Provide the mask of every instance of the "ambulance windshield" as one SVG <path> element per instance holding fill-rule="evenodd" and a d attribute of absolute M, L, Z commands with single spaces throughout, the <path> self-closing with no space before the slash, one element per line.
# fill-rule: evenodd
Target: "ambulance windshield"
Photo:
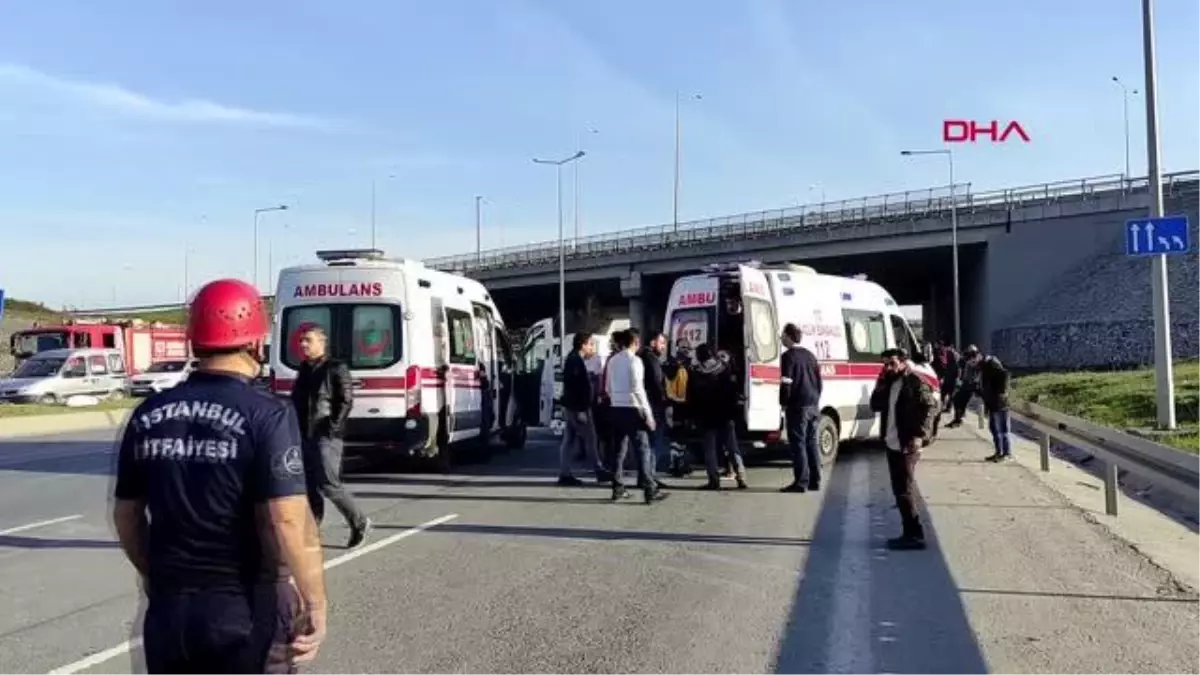
<path fill-rule="evenodd" d="M 314 326 L 321 327 L 328 337 L 327 355 L 344 362 L 352 369 L 381 369 L 396 364 L 401 357 L 402 311 L 397 305 L 377 304 L 345 304 L 299 305 L 284 310 L 282 335 L 286 341 L 286 348 L 280 349 L 280 358 L 285 365 L 296 370 L 304 360 L 299 342 L 305 331 Z"/>

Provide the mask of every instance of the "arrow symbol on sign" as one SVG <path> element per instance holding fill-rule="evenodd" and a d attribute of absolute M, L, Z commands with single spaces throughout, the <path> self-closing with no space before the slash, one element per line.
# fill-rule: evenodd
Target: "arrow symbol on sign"
<path fill-rule="evenodd" d="M 1135 222 L 1130 224 L 1130 232 L 1132 240 L 1132 249 L 1134 253 L 1140 252 L 1139 245 L 1140 226 Z"/>
<path fill-rule="evenodd" d="M 1161 237 L 1161 236 L 1157 238 L 1160 248 L 1168 250 L 1172 248 L 1171 244 L 1166 237 Z"/>
<path fill-rule="evenodd" d="M 1145 224 L 1145 230 L 1147 246 L 1147 251 L 1154 251 L 1154 240 L 1153 233 L 1155 229 L 1152 221 Z"/>
<path fill-rule="evenodd" d="M 1172 235 L 1171 240 L 1173 244 L 1178 246 L 1181 250 L 1186 248 L 1186 247 L 1181 237 L 1177 235 Z"/>

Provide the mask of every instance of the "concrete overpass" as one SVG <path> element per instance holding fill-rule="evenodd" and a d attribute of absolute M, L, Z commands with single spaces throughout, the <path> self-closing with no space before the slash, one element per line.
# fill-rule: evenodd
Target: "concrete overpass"
<path fill-rule="evenodd" d="M 671 281 L 710 262 L 753 258 L 765 262 L 802 261 L 829 273 L 864 273 L 888 287 L 900 303 L 925 306 L 927 335 L 949 335 L 951 326 L 950 201 L 948 187 L 719 218 L 591 236 L 565 243 L 568 307 L 626 305 L 635 324 L 658 326 Z M 1069 305 L 1072 293 L 1084 290 L 1061 286 L 1074 269 L 1123 250 L 1123 221 L 1145 214 L 1148 207 L 1147 179 L 1103 176 L 977 193 L 968 185 L 957 187 L 964 340 L 987 346 L 998 331 L 1022 325 L 1024 315 L 1043 304 L 1050 293 Z M 430 266 L 471 276 L 488 285 L 511 324 L 556 313 L 559 244 L 552 242 L 426 260 Z M 1195 223 L 1199 171 L 1187 171 L 1164 176 L 1167 213 L 1187 213 Z M 1195 321 L 1197 298 L 1194 274 L 1173 274 L 1172 293 L 1176 299 L 1191 298 L 1181 317 L 1190 327 Z M 1195 338 L 1175 341 L 1195 351 Z"/>

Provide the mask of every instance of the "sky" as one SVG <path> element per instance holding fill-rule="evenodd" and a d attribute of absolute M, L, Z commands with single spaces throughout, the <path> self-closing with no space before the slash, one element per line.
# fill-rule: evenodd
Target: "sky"
<path fill-rule="evenodd" d="M 289 210 L 261 213 L 258 265 L 263 288 L 270 288 L 271 270 L 311 260 L 317 248 L 370 246 L 373 211 L 378 245 L 394 256 L 421 258 L 475 251 L 475 195 L 483 195 L 481 239 L 484 249 L 556 239 L 556 170 L 530 161 L 587 151 L 579 167 L 579 226 L 582 236 L 672 222 L 676 95 L 680 94 L 680 221 L 945 185 L 946 165 L 936 157 L 904 158 L 899 150 L 940 148 L 943 119 L 1016 120 L 1032 140 L 955 146 L 956 179 L 977 191 L 1120 173 L 1124 170 L 1122 93 L 1112 76 L 1143 90 L 1140 1 L 1132 0 L 1011 0 L 1001 3 L 781 0 L 686 0 L 575 2 L 556 0 L 210 0 L 192 3 L 121 0 L 0 0 L 0 285 L 9 296 L 83 308 L 171 302 L 207 279 L 254 274 L 254 210 L 285 203 Z M 1200 10 L 1195 0 L 1157 0 L 1159 110 L 1164 171 L 1200 169 Z M 1145 101 L 1131 96 L 1132 172 L 1145 173 Z M 574 175 L 564 173 L 566 236 L 575 232 Z"/>

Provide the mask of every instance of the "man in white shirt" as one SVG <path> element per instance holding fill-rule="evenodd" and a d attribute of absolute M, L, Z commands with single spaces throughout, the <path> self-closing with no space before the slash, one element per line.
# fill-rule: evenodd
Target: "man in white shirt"
<path fill-rule="evenodd" d="M 644 385 L 644 366 L 637 354 L 640 344 L 640 336 L 635 328 L 613 335 L 618 347 L 607 363 L 605 387 L 610 404 L 609 416 L 615 453 L 613 465 L 613 501 L 627 496 L 624 480 L 624 461 L 632 443 L 637 461 L 638 481 L 647 505 L 666 496 L 655 482 L 648 432 L 655 430 L 655 419 Z"/>
<path fill-rule="evenodd" d="M 917 504 L 919 497 L 915 481 L 915 470 L 923 447 L 933 439 L 933 424 L 940 412 L 940 403 L 932 388 L 913 372 L 906 352 L 902 349 L 890 349 L 883 354 L 884 364 L 870 399 L 871 409 L 880 414 L 892 489 L 902 521 L 902 536 L 887 540 L 888 547 L 895 550 L 920 550 L 926 547 L 923 528 Z"/>

